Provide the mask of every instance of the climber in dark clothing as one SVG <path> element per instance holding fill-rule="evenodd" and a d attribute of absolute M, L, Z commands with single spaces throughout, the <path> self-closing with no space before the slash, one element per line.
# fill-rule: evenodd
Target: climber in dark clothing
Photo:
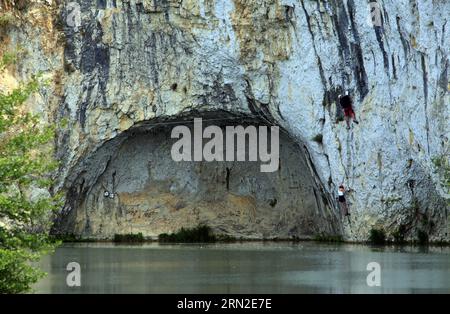
<path fill-rule="evenodd" d="M 341 211 L 341 213 L 345 216 L 349 216 L 350 214 L 348 208 L 348 207 L 345 196 L 345 187 L 342 185 L 340 185 L 338 191 L 338 200 Z"/>
<path fill-rule="evenodd" d="M 339 95 L 339 101 L 341 106 L 344 111 L 344 117 L 346 121 L 347 125 L 347 129 L 350 129 L 350 121 L 352 118 L 354 123 L 358 124 L 360 123 L 356 120 L 356 116 L 355 113 L 353 109 L 353 105 L 352 98 L 346 93 L 347 94 L 343 96 Z"/>

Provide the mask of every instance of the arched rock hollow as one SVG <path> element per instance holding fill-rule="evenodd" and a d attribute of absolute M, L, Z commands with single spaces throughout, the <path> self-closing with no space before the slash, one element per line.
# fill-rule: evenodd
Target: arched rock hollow
<path fill-rule="evenodd" d="M 70 177 L 75 178 L 68 189 L 66 206 L 55 225 L 54 232 L 70 234 L 99 239 L 112 238 L 114 234 L 141 233 L 150 238 L 156 238 L 159 234 L 174 232 L 183 227 L 188 228 L 202 224 L 210 226 L 216 234 L 248 239 L 275 239 L 310 238 L 318 234 L 336 235 L 340 233 L 339 215 L 335 210 L 334 198 L 326 193 L 316 175 L 305 148 L 298 144 L 281 128 L 279 135 L 279 170 L 275 172 L 261 172 L 261 161 L 175 162 L 171 156 L 172 145 L 179 139 L 171 139 L 172 129 L 178 124 L 187 126 L 192 129 L 194 115 L 190 114 L 177 120 L 149 121 L 137 125 L 107 142 L 81 162 Z M 204 128 L 213 124 L 225 129 L 226 125 L 263 126 L 267 121 L 245 116 L 236 116 L 223 112 L 213 112 L 202 116 Z M 224 150 L 229 149 L 224 139 Z M 210 140 L 205 139 L 203 145 Z"/>

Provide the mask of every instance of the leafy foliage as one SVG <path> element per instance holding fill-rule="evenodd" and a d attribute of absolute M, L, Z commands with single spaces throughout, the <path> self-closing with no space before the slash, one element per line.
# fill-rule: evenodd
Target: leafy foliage
<path fill-rule="evenodd" d="M 377 229 L 372 229 L 370 230 L 369 241 L 370 243 L 376 245 L 381 245 L 386 243 L 386 235 L 384 231 L 385 230 Z"/>
<path fill-rule="evenodd" d="M 191 229 L 187 229 L 183 228 L 176 233 L 168 234 L 163 234 L 159 235 L 159 242 L 180 243 L 201 243 L 216 242 L 217 240 L 216 236 L 212 232 L 211 227 L 200 225 Z"/>
<path fill-rule="evenodd" d="M 54 136 L 53 128 L 40 126 L 39 118 L 24 109 L 24 104 L 44 83 L 39 74 L 9 93 L 0 92 L 0 293 L 19 293 L 29 291 L 32 284 L 36 282 L 43 274 L 40 270 L 32 266 L 32 262 L 37 261 L 41 255 L 54 248 L 55 244 L 49 237 L 47 232 L 51 212 L 60 206 L 60 197 L 44 193 L 52 184 L 50 173 L 56 168 L 57 164 L 50 156 L 52 156 L 50 141 Z M 15 61 L 15 54 L 4 54 L 0 61 L 0 75 L 4 72 L 7 65 Z M 41 191 L 38 196 L 32 191 Z"/>
<path fill-rule="evenodd" d="M 139 242 L 144 242 L 145 240 L 145 239 L 142 233 L 139 233 L 135 234 L 115 234 L 114 238 L 114 242 L 130 243 Z"/>
<path fill-rule="evenodd" d="M 433 162 L 435 166 L 435 171 L 439 176 L 441 182 L 440 182 L 442 186 L 447 193 L 448 194 L 450 194 L 450 162 L 448 157 L 449 155 L 448 154 L 444 154 L 433 159 Z"/>
<path fill-rule="evenodd" d="M 14 17 L 11 12 L 3 12 L 5 13 L 0 13 L 0 29 L 5 28 L 13 24 L 14 22 Z"/>
<path fill-rule="evenodd" d="M 394 243 L 398 244 L 402 244 L 405 243 L 406 231 L 406 226 L 404 225 L 400 225 L 396 231 L 392 234 L 394 239 Z"/>
<path fill-rule="evenodd" d="M 428 243 L 429 242 L 429 238 L 428 234 L 424 231 L 423 230 L 419 230 L 417 236 L 417 240 L 419 244 L 424 245 Z"/>
<path fill-rule="evenodd" d="M 340 243 L 344 242 L 342 236 L 338 235 L 331 235 L 323 234 L 319 234 L 314 237 L 314 241 L 319 242 L 323 242 L 328 243 L 326 242 L 333 243 Z"/>
<path fill-rule="evenodd" d="M 323 142 L 323 136 L 322 134 L 318 134 L 312 138 L 312 140 L 319 144 L 322 144 Z"/>

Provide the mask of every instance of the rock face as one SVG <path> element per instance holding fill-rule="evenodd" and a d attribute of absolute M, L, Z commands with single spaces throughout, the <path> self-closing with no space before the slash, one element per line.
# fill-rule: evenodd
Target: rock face
<path fill-rule="evenodd" d="M 57 134 L 58 156 L 62 163 L 57 189 L 67 190 L 67 202 L 54 230 L 106 238 L 113 234 L 139 231 L 152 235 L 204 222 L 221 232 L 244 237 L 283 237 L 339 234 L 348 240 L 366 240 L 371 228 L 383 228 L 389 236 L 401 231 L 408 240 L 416 237 L 418 230 L 428 233 L 431 240 L 450 240 L 449 196 L 439 184 L 432 161 L 434 156 L 448 156 L 450 87 L 448 76 L 450 38 L 448 21 L 450 3 L 446 1 L 409 0 L 373 2 L 350 0 L 155 0 L 109 0 L 95 1 L 81 0 L 76 2 L 64 1 L 59 5 L 46 1 L 34 1 L 20 14 L 32 21 L 2 29 L 2 40 L 8 49 L 20 44 L 34 53 L 10 75 L 22 78 L 32 71 L 43 70 L 53 75 L 54 84 L 43 91 L 37 102 L 50 121 L 64 125 Z M 223 112 L 256 119 L 260 122 L 280 125 L 288 134 L 282 141 L 288 148 L 281 156 L 282 167 L 276 178 L 262 176 L 254 166 L 238 166 L 228 190 L 222 185 L 228 165 L 205 164 L 185 166 L 171 164 L 167 130 L 152 131 L 152 135 L 144 136 L 143 124 L 186 116 L 193 118 L 207 114 L 221 118 Z M 346 89 L 352 94 L 360 124 L 347 131 L 337 99 Z M 340 218 L 335 197 L 338 186 L 343 183 L 349 190 L 351 221 Z M 113 173 L 122 180 L 116 187 L 119 198 L 105 199 L 102 192 L 111 182 Z M 303 191 L 291 196 L 289 177 L 296 177 Z M 196 181 L 191 190 L 178 185 Z M 371 8 L 374 22 L 367 22 Z M 147 161 L 155 162 L 149 169 Z M 40 28 L 32 27 L 39 21 Z"/>
<path fill-rule="evenodd" d="M 206 224 L 219 233 L 247 239 L 309 237 L 319 234 L 337 234 L 340 228 L 337 215 L 333 212 L 331 204 L 313 179 L 302 149 L 284 134 L 280 139 L 280 157 L 281 169 L 276 172 L 260 172 L 260 162 L 175 162 L 170 156 L 175 139 L 171 139 L 171 129 L 147 124 L 126 132 L 97 151 L 90 164 L 84 167 L 92 170 L 99 165 L 101 171 L 93 176 L 94 185 L 86 189 L 83 182 L 79 189 L 76 198 L 71 197 L 70 211 L 61 220 L 59 228 L 92 238 L 110 237 L 119 232 L 135 233 L 140 232 L 149 237 L 156 237 L 162 233 L 178 231 L 182 227 L 195 227 L 199 224 Z M 84 180 L 90 180 L 91 176 L 87 174 L 82 176 Z M 229 120 L 227 126 L 237 121 Z"/>

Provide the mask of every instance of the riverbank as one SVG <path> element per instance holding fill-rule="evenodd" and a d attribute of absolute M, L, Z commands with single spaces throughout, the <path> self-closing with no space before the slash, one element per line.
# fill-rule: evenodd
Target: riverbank
<path fill-rule="evenodd" d="M 435 241 L 435 242 L 429 240 L 427 235 L 419 233 L 417 239 L 411 240 L 405 240 L 405 235 L 398 233 L 389 238 L 383 230 L 379 229 L 372 229 L 368 240 L 359 242 L 351 241 L 345 241 L 340 235 L 320 235 L 300 237 L 282 238 L 237 238 L 229 235 L 214 233 L 210 227 L 205 225 L 198 225 L 197 227 L 191 228 L 182 228 L 178 231 L 170 234 L 161 234 L 157 237 L 145 237 L 142 233 L 116 234 L 112 239 L 108 238 L 103 239 L 85 238 L 75 235 L 67 235 L 57 236 L 56 239 L 66 243 L 75 242 L 105 242 L 128 243 L 150 243 L 154 242 L 165 243 L 217 243 L 240 242 L 300 242 L 309 241 L 323 243 L 337 243 L 381 245 L 417 245 L 424 246 L 429 245 L 446 246 L 450 245 L 450 242 Z"/>
<path fill-rule="evenodd" d="M 104 243 L 127 244 L 151 244 L 155 243 L 166 244 L 194 244 L 217 243 L 221 244 L 232 243 L 266 243 L 270 242 L 277 243 L 310 243 L 327 244 L 354 245 L 388 247 L 394 247 L 392 246 L 400 247 L 404 246 L 425 247 L 431 246 L 434 247 L 450 247 L 450 242 L 429 242 L 424 244 L 416 241 L 406 241 L 399 243 L 392 241 L 387 241 L 383 244 L 375 243 L 368 241 L 347 241 L 337 238 L 306 237 L 304 238 L 266 238 L 260 239 L 242 238 L 236 239 L 232 238 L 221 240 L 202 242 L 187 242 L 179 241 L 181 242 L 160 241 L 157 237 L 151 238 L 147 237 L 142 239 L 128 241 L 125 239 L 130 238 L 125 236 L 123 240 L 118 241 L 114 239 L 105 239 L 83 238 L 70 236 L 68 237 L 58 237 L 54 238 L 64 243 L 97 243 L 101 244 Z"/>

